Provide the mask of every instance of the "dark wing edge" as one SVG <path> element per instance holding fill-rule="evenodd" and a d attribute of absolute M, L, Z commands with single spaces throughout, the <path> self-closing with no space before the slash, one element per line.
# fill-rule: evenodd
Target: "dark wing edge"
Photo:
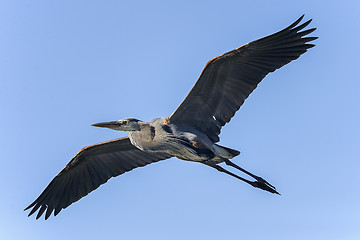
<path fill-rule="evenodd" d="M 80 150 L 72 159 L 54 178 L 36 200 L 23 210 L 32 208 L 28 216 L 30 216 L 39 209 L 36 219 L 40 218 L 46 210 L 45 219 L 46 221 L 54 211 L 54 216 L 74 202 L 85 196 L 106 182 L 112 177 L 115 177 L 138 167 L 142 167 L 151 163 L 157 162 L 171 157 L 170 155 L 161 153 L 150 153 L 144 152 L 132 145 L 128 137 L 125 137 L 89 146 Z"/>
<path fill-rule="evenodd" d="M 206 65 L 198 80 L 193 87 L 187 96 L 179 106 L 169 117 L 169 121 L 174 123 L 177 122 L 185 123 L 208 135 L 213 142 L 218 142 L 221 127 L 228 123 L 246 99 L 268 73 L 275 71 L 291 61 L 296 59 L 310 48 L 314 47 L 314 44 L 307 43 L 314 40 L 318 37 L 304 37 L 317 29 L 314 28 L 302 30 L 310 24 L 311 19 L 298 26 L 304 16 L 303 14 L 299 19 L 284 29 L 276 33 L 249 43 L 210 60 Z"/>

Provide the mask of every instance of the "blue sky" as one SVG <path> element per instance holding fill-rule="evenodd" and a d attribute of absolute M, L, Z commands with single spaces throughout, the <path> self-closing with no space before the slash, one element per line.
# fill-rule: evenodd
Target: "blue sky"
<path fill-rule="evenodd" d="M 0 1 L 0 143 L 1 147 L 0 190 L 0 239 L 99 239 L 114 237 L 125 239 L 308 239 L 360 239 L 359 151 L 360 147 L 359 80 L 359 1 L 305 1 L 295 3 L 290 1 L 180 1 L 173 3 L 161 1 L 19 1 Z M 82 147 L 122 136 L 126 133 L 90 127 L 91 123 L 135 117 L 146 121 L 171 114 L 190 90 L 208 60 L 218 55 L 286 27 L 304 13 L 305 19 L 314 18 L 310 26 L 319 28 L 313 35 L 319 37 L 314 48 L 294 62 L 267 76 L 228 125 L 222 131 L 221 144 L 243 152 L 234 161 L 245 168 L 263 177 L 276 186 L 282 196 L 277 196 L 253 188 L 231 177 L 199 164 L 173 159 L 148 166 L 117 177 L 47 221 L 30 218 L 22 210 L 37 197 L 50 181 Z"/>

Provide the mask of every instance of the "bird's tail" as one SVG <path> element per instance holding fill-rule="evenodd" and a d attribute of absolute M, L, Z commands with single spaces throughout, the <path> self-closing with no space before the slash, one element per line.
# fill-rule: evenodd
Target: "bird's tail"
<path fill-rule="evenodd" d="M 219 144 L 214 144 L 214 148 L 215 152 L 216 155 L 227 159 L 230 159 L 240 154 L 240 152 L 234 149 L 233 149 L 218 145 Z"/>

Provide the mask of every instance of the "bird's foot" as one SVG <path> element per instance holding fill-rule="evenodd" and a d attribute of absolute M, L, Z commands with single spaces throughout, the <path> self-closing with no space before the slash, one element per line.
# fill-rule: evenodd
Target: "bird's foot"
<path fill-rule="evenodd" d="M 276 189 L 274 186 L 269 183 L 264 179 L 260 177 L 256 176 L 255 179 L 259 182 L 264 184 L 274 189 Z"/>
<path fill-rule="evenodd" d="M 256 178 L 256 180 L 258 180 L 250 183 L 253 187 L 254 187 L 262 189 L 269 192 L 279 194 L 279 195 L 281 194 L 277 192 L 275 187 L 270 184 L 265 180 L 260 177 Z"/>

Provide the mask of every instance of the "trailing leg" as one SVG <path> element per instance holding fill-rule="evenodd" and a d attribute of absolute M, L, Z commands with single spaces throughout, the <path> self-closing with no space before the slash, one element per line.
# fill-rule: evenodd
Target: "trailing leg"
<path fill-rule="evenodd" d="M 257 180 L 257 181 L 262 183 L 266 185 L 267 185 L 275 190 L 277 189 L 272 185 L 262 178 L 255 175 L 251 173 L 237 165 L 232 162 L 228 159 L 224 159 L 224 162 L 228 165 L 237 169 L 252 177 Z"/>
<path fill-rule="evenodd" d="M 279 194 L 279 193 L 275 190 L 276 189 L 269 184 L 265 184 L 267 183 L 265 180 L 261 181 L 255 178 L 258 181 L 254 181 L 254 182 L 241 177 L 231 172 L 212 162 L 201 162 L 204 164 L 214 168 L 221 172 L 222 172 L 234 177 L 247 183 L 254 187 L 262 189 L 269 192 Z"/>

